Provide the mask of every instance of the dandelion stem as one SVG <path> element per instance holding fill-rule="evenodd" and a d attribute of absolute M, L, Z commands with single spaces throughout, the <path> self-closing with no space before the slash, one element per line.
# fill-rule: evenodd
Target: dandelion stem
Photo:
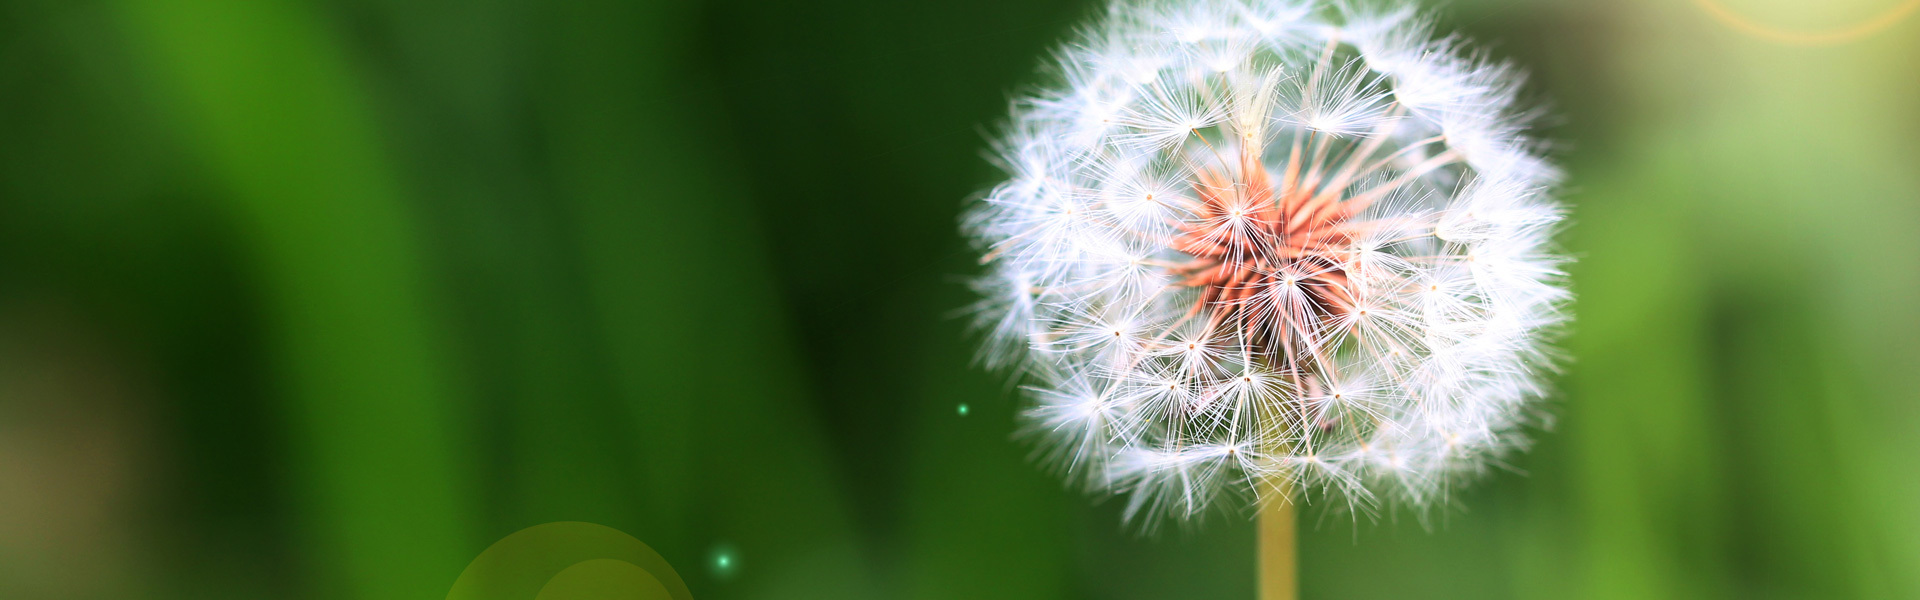
<path fill-rule="evenodd" d="M 1269 500 L 1260 510 L 1258 517 L 1258 600 L 1297 600 L 1298 594 L 1295 508 L 1289 497 L 1289 484 L 1282 475 L 1266 479 L 1265 485 L 1269 487 Z"/>

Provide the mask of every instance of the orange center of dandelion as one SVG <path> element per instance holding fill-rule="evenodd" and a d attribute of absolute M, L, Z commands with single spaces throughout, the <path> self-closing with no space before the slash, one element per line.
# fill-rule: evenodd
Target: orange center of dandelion
<path fill-rule="evenodd" d="M 1354 241 L 1381 226 L 1380 222 L 1355 218 L 1383 194 L 1402 183 L 1398 180 L 1348 196 L 1349 185 L 1362 173 L 1377 142 L 1365 141 L 1338 164 L 1324 164 L 1324 138 L 1311 160 L 1303 160 L 1301 144 L 1296 143 L 1277 183 L 1254 147 L 1243 148 L 1237 161 L 1196 169 L 1194 217 L 1182 223 L 1170 247 L 1194 258 L 1169 269 L 1180 285 L 1202 290 L 1188 315 L 1208 314 L 1208 331 L 1230 322 L 1252 343 L 1269 351 L 1291 352 L 1300 348 L 1312 348 L 1327 319 L 1358 311 L 1349 259 Z"/>

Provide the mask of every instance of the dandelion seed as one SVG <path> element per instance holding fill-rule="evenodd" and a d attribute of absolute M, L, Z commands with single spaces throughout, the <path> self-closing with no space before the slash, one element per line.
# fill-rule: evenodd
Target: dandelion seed
<path fill-rule="evenodd" d="M 1047 462 L 1096 491 L 1124 495 L 1128 519 L 1194 518 L 1223 498 L 1269 503 L 1290 490 L 1334 499 L 1358 512 L 1390 500 L 1418 507 L 1443 501 L 1451 486 L 1519 446 L 1531 401 L 1543 393 L 1542 374 L 1554 368 L 1547 342 L 1569 298 L 1551 238 L 1563 214 L 1549 194 L 1558 175 L 1525 132 L 1532 113 L 1515 105 L 1519 72 L 1467 49 L 1457 37 L 1434 38 L 1431 23 L 1408 9 L 1369 12 L 1326 0 L 1123 0 L 1058 57 L 1061 84 L 1016 103 L 1011 122 L 995 149 L 1010 178 L 974 207 L 965 222 L 988 264 L 977 309 L 985 363 L 1020 367 L 1033 403 L 1022 415 Z"/>

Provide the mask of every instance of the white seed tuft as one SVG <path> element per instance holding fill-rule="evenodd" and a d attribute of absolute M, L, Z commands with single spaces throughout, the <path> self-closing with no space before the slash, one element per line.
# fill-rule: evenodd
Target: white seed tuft
<path fill-rule="evenodd" d="M 1524 444 L 1520 431 L 1553 363 L 1549 336 L 1565 319 L 1566 290 L 1552 239 L 1563 213 L 1550 194 L 1560 175 L 1525 132 L 1533 112 L 1516 106 L 1520 72 L 1442 36 L 1410 8 L 1380 11 L 1324 0 L 1123 0 L 1055 56 L 1059 83 L 1018 101 L 995 155 L 1009 178 L 975 205 L 964 224 L 985 258 L 976 320 L 988 338 L 981 355 L 988 365 L 1017 367 L 1031 385 L 1026 421 L 1046 460 L 1095 491 L 1127 495 L 1127 517 L 1196 517 L 1218 498 L 1252 499 L 1278 488 L 1330 495 L 1361 511 L 1388 499 L 1419 507 L 1444 500 L 1450 486 Z"/>

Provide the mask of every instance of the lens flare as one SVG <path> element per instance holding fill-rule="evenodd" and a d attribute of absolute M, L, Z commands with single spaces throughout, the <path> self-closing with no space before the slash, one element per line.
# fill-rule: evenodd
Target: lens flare
<path fill-rule="evenodd" d="M 1859 40 L 1884 30 L 1910 16 L 1916 9 L 1920 9 L 1920 0 L 1908 0 L 1875 16 L 1851 25 L 1818 31 L 1803 31 L 1771 26 L 1751 19 L 1721 4 L 1719 0 L 1695 0 L 1695 4 L 1716 20 L 1738 31 L 1760 38 L 1784 44 L 1803 46 L 1832 46 Z"/>

